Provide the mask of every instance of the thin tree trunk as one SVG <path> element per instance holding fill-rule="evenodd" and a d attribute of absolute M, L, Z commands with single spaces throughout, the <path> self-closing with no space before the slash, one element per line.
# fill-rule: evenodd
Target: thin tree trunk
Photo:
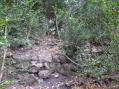
<path fill-rule="evenodd" d="M 6 46 L 5 48 L 4 46 L 4 51 L 2 64 L 1 68 L 0 77 L 0 81 L 1 83 L 2 79 L 4 73 L 5 63 L 7 61 L 5 61 L 7 50 Z"/>
<path fill-rule="evenodd" d="M 1 68 L 0 75 L 0 81 L 1 83 L 2 79 L 4 72 L 5 65 L 6 59 L 5 61 L 6 57 L 7 51 L 6 41 L 5 44 L 3 47 L 4 47 L 3 50 L 3 59 Z M 7 27 L 6 25 L 5 30 L 4 37 L 5 35 L 5 41 L 7 38 Z"/>

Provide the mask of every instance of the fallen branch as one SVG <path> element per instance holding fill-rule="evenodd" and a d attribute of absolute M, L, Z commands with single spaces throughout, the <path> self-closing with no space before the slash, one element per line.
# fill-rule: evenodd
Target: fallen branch
<path fill-rule="evenodd" d="M 67 56 L 68 55 L 62 54 L 63 55 L 74 64 L 79 66 L 80 64 L 77 63 Z"/>

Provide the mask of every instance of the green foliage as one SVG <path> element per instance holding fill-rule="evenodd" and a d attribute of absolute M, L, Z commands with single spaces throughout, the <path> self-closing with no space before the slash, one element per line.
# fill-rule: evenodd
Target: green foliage
<path fill-rule="evenodd" d="M 4 19 L 0 18 L 0 28 L 2 26 L 6 26 L 8 23 L 9 22 Z"/>
<path fill-rule="evenodd" d="M 0 33 L 3 37 L 4 33 L 4 29 L 7 24 L 7 33 L 9 37 L 7 38 L 12 39 L 13 37 L 13 36 L 17 38 L 21 38 L 19 37 L 26 39 L 24 40 L 29 40 L 29 37 L 34 37 L 40 34 L 44 34 L 45 31 L 43 30 L 43 26 L 42 24 L 44 23 L 42 23 L 44 19 L 44 17 L 40 10 L 36 9 L 38 10 L 33 9 L 35 4 L 38 3 L 39 3 L 40 5 L 41 1 L 31 0 L 25 0 L 21 2 L 22 1 L 3 0 L 5 1 L 0 1 L 1 2 L 0 5 L 1 9 L 0 7 L 0 16 L 3 18 L 0 18 L 0 28 L 1 26 L 0 31 L 1 29 Z"/>
<path fill-rule="evenodd" d="M 0 36 L 0 45 L 3 44 L 7 44 L 8 42 L 8 41 L 5 36 Z"/>
<path fill-rule="evenodd" d="M 68 9 L 69 10 L 59 9 L 58 8 L 58 13 L 56 14 L 59 22 L 62 21 L 64 25 L 63 29 L 65 30 L 63 31 L 61 31 L 60 34 L 61 37 L 65 42 L 66 43 L 64 49 L 67 55 L 75 62 L 79 64 L 79 71 L 80 69 L 83 73 L 87 73 L 99 76 L 100 75 L 117 70 L 119 61 L 118 63 L 119 54 L 118 56 L 119 49 L 118 45 L 117 47 L 119 40 L 119 35 L 118 31 L 119 27 L 119 17 L 118 10 L 115 10 L 112 8 L 117 7 L 118 7 L 118 1 L 106 0 L 88 0 L 79 8 L 74 12 L 76 13 L 71 13 L 72 7 L 66 9 Z M 80 48 L 87 43 L 89 42 L 90 43 L 97 44 L 101 44 L 101 46 L 104 46 L 104 51 L 105 55 L 97 56 L 93 57 L 89 57 L 89 59 L 82 60 L 82 59 L 78 57 L 83 54 L 81 53 L 83 52 L 85 55 L 86 53 L 82 51 L 85 50 Z M 107 45 L 108 43 L 108 46 L 104 45 L 103 43 L 105 39 L 110 39 L 111 43 L 106 42 Z M 105 53 L 109 52 L 111 55 Z"/>
<path fill-rule="evenodd" d="M 0 82 L 0 89 L 4 89 L 5 87 L 11 83 L 11 80 L 6 80 L 2 82 Z"/>

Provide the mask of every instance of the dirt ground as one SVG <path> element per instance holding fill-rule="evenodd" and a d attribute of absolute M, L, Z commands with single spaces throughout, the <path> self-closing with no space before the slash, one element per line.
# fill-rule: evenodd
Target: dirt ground
<path fill-rule="evenodd" d="M 50 37 L 46 37 L 42 39 L 41 39 L 36 42 L 31 46 L 20 46 L 15 49 L 10 49 L 9 52 L 8 58 L 7 70 L 4 74 L 5 77 L 3 78 L 6 80 L 12 80 L 12 81 L 8 87 L 4 88 L 0 88 L 1 89 L 119 89 L 119 78 L 118 74 L 104 77 L 103 79 L 98 79 L 89 77 L 85 76 L 87 77 L 76 75 L 77 76 L 72 75 L 72 70 L 75 70 L 75 67 L 73 63 L 69 60 L 68 60 L 66 56 L 62 55 L 63 53 L 62 46 L 63 48 L 63 41 L 59 40 Z"/>

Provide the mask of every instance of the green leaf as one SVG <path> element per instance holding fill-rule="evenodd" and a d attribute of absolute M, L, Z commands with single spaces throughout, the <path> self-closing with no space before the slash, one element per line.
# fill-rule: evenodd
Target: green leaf
<path fill-rule="evenodd" d="M 6 86 L 10 84 L 12 81 L 10 80 L 6 80 L 2 82 L 0 82 L 0 89 L 2 89 Z"/>
<path fill-rule="evenodd" d="M 5 19 L 1 19 L 0 17 L 0 26 L 4 26 L 7 25 L 7 21 Z"/>
<path fill-rule="evenodd" d="M 0 44 L 7 44 L 8 42 L 7 38 L 4 36 L 0 36 Z"/>

